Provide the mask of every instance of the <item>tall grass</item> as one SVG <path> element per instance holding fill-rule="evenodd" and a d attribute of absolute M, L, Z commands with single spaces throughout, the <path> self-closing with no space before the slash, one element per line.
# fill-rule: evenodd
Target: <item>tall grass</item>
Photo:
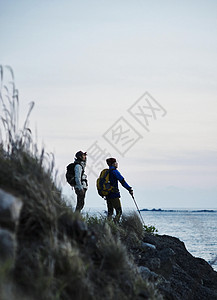
<path fill-rule="evenodd" d="M 1 120 L 0 165 L 0 187 L 21 198 L 23 205 L 16 234 L 17 238 L 17 248 L 15 264 L 14 268 L 9 276 L 2 271 L 0 290 L 1 299 L 19 299 L 19 294 L 21 299 L 79 299 L 140 299 L 140 294 L 146 294 L 151 299 L 162 299 L 155 287 L 141 279 L 129 249 L 136 246 L 141 241 L 143 234 L 143 228 L 137 216 L 125 216 L 120 224 L 115 224 L 103 218 L 85 217 L 73 212 L 67 205 L 55 180 L 56 174 L 54 163 L 54 157 L 47 155 L 44 149 L 39 150 L 33 140 L 31 131 L 29 127 L 29 117 L 34 105 L 31 104 L 23 125 L 20 130 L 19 121 L 19 101 L 18 92 L 15 87 L 14 76 L 11 68 L 0 66 L 1 83 L 0 98 Z M 6 81 L 6 73 L 10 79 Z"/>

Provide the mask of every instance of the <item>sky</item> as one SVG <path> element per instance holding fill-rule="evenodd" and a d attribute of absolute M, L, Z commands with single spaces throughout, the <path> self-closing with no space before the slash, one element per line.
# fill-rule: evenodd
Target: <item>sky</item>
<path fill-rule="evenodd" d="M 74 203 L 75 195 L 66 182 L 64 176 L 66 165 L 74 160 L 75 153 L 80 150 L 88 151 L 87 171 L 89 182 L 89 189 L 86 199 L 86 208 L 95 208 L 106 209 L 105 201 L 98 196 L 96 189 L 96 179 L 102 169 L 106 167 L 105 159 L 109 156 L 117 158 L 119 165 L 119 170 L 129 184 L 133 187 L 136 201 L 140 208 L 217 208 L 217 29 L 217 2 L 213 0 L 201 1 L 143 0 L 127 1 L 55 1 L 0 0 L 0 65 L 10 65 L 14 71 L 16 87 L 19 91 L 21 124 L 24 119 L 31 101 L 36 103 L 31 115 L 31 128 L 37 132 L 37 140 L 40 145 L 45 145 L 46 151 L 54 153 L 58 172 L 58 178 L 65 196 Z M 135 208 L 134 202 L 126 190 L 120 186 L 123 209 Z"/>

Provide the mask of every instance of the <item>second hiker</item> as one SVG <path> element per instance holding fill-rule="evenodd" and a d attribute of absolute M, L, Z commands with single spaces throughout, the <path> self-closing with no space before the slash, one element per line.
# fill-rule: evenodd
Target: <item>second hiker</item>
<path fill-rule="evenodd" d="M 83 209 L 84 205 L 85 195 L 88 187 L 87 176 L 85 173 L 86 162 L 87 154 L 88 153 L 80 151 L 76 153 L 75 158 L 74 164 L 75 164 L 74 168 L 75 182 L 74 188 L 77 196 L 77 200 L 76 211 L 80 211 L 79 212 Z"/>
<path fill-rule="evenodd" d="M 132 196 L 133 196 L 133 191 L 132 187 L 128 185 L 124 178 L 121 174 L 117 169 L 118 167 L 118 163 L 115 158 L 108 158 L 106 161 L 109 167 L 109 177 L 110 183 L 115 189 L 115 191 L 110 193 L 105 197 L 107 202 L 108 216 L 111 219 L 115 208 L 116 214 L 116 215 L 114 219 L 115 222 L 119 222 L 120 218 L 122 214 L 122 211 L 120 199 L 120 193 L 118 187 L 118 180 L 122 185 L 123 187 L 127 189 Z"/>

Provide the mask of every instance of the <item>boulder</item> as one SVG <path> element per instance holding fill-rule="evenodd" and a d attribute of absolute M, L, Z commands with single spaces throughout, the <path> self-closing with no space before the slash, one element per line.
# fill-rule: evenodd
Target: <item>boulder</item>
<path fill-rule="evenodd" d="M 151 279 L 153 281 L 158 279 L 160 277 L 154 272 L 150 271 L 150 269 L 146 267 L 142 266 L 140 266 L 139 265 L 138 270 L 141 276 L 145 281 L 145 279 L 149 280 Z"/>
<path fill-rule="evenodd" d="M 150 249 L 156 250 L 156 246 L 149 243 L 146 243 L 142 241 L 141 246 L 142 249 L 147 249 L 152 248 Z"/>
<path fill-rule="evenodd" d="M 0 229 L 0 262 L 3 263 L 7 261 L 8 260 L 14 260 L 16 248 L 16 242 L 15 235 L 8 230 L 4 229 Z"/>
<path fill-rule="evenodd" d="M 16 227 L 17 223 L 19 219 L 20 212 L 22 207 L 22 203 L 19 199 L 4 191 L 0 189 L 0 226 L 8 229 L 14 231 Z"/>

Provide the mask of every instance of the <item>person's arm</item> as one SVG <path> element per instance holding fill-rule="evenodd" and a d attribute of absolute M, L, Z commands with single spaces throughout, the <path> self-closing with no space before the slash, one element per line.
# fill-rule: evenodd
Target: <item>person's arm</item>
<path fill-rule="evenodd" d="M 128 190 L 128 191 L 132 190 L 132 187 L 128 185 L 128 184 L 125 180 L 123 176 L 122 176 L 118 170 L 114 170 L 113 172 L 118 180 L 122 185 L 122 186 Z"/>
<path fill-rule="evenodd" d="M 76 185 L 79 190 L 83 190 L 83 188 L 81 180 L 82 170 L 82 166 L 80 164 L 76 164 L 74 169 L 75 173 L 75 179 Z"/>

